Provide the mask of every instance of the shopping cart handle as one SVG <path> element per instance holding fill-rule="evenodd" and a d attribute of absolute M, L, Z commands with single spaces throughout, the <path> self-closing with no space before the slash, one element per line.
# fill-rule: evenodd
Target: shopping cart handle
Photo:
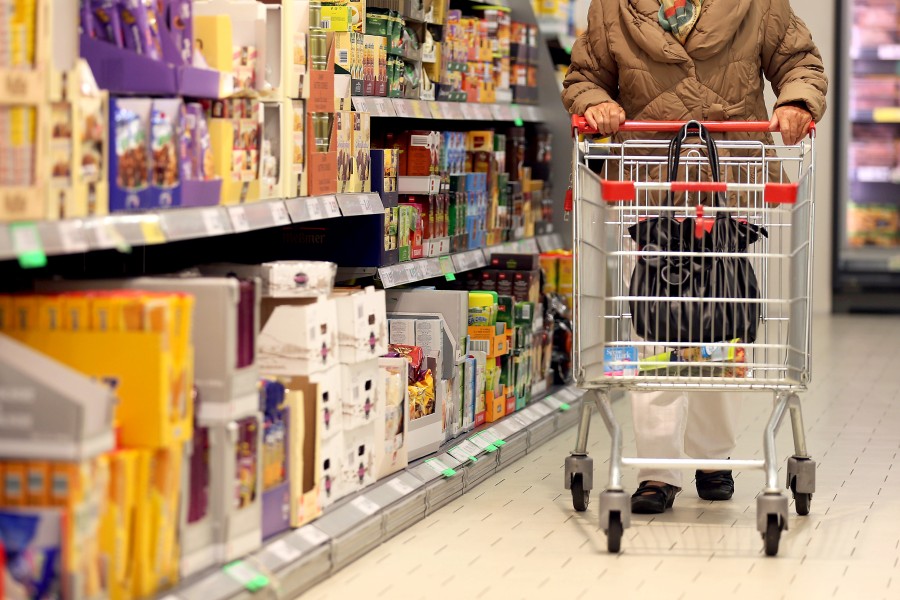
<path fill-rule="evenodd" d="M 711 132 L 741 132 L 746 133 L 773 132 L 770 122 L 766 121 L 724 121 L 722 122 L 702 122 L 701 124 Z M 683 121 L 627 121 L 620 126 L 619 131 L 624 132 L 643 132 L 647 133 L 666 132 L 676 133 L 687 123 Z M 572 131 L 581 134 L 594 134 L 599 133 L 589 125 L 583 115 L 572 115 Z M 810 128 L 810 135 L 815 132 L 815 123 L 811 123 Z"/>

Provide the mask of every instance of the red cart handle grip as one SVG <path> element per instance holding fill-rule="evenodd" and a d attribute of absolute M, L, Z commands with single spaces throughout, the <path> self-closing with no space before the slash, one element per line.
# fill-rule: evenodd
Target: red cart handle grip
<path fill-rule="evenodd" d="M 769 121 L 725 121 L 723 122 L 701 122 L 709 131 L 718 132 L 764 133 L 773 131 Z M 678 132 L 686 123 L 685 121 L 627 121 L 620 126 L 619 131 L 624 132 L 633 132 L 655 133 L 659 132 L 672 133 Z M 597 134 L 598 132 L 588 124 L 584 116 L 578 115 L 572 115 L 572 131 L 582 134 Z M 815 123 L 810 124 L 810 136 L 815 132 Z"/>

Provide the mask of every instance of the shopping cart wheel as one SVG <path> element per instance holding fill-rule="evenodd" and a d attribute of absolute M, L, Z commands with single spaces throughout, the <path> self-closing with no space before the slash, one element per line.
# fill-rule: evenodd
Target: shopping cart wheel
<path fill-rule="evenodd" d="M 620 552 L 621 548 L 621 541 L 623 534 L 623 525 L 620 513 L 616 511 L 610 513 L 608 527 L 606 531 L 607 539 L 607 548 L 609 553 L 615 554 Z"/>
<path fill-rule="evenodd" d="M 577 474 L 572 477 L 571 489 L 573 504 L 575 510 L 579 512 L 583 512 L 587 510 L 590 502 L 590 490 L 584 490 L 583 479 L 582 474 Z"/>
<path fill-rule="evenodd" d="M 775 556 L 778 552 L 782 529 L 782 525 L 778 514 L 769 514 L 767 518 L 767 527 L 764 535 L 765 549 L 766 556 Z"/>
<path fill-rule="evenodd" d="M 798 457 L 790 457 L 787 463 L 787 486 L 792 492 L 795 502 L 795 509 L 798 515 L 805 516 L 809 514 L 812 497 L 815 490 L 816 463 L 813 459 Z"/>

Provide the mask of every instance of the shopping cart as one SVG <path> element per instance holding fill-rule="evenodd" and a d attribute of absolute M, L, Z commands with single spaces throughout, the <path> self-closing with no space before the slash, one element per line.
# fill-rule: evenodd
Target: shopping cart
<path fill-rule="evenodd" d="M 814 207 L 814 132 L 797 146 L 769 145 L 754 141 L 715 141 L 722 183 L 709 182 L 709 148 L 702 142 L 683 141 L 680 159 L 686 174 L 669 183 L 669 145 L 685 123 L 626 122 L 621 129 L 632 137 L 646 133 L 652 138 L 614 143 L 597 142 L 582 117 L 575 117 L 572 195 L 567 202 L 572 213 L 575 260 L 573 370 L 577 386 L 588 391 L 611 436 L 608 485 L 599 497 L 600 525 L 607 536 L 608 552 L 619 552 L 623 530 L 631 525 L 630 496 L 622 487 L 622 468 L 759 469 L 765 471 L 765 487 L 757 499 L 757 524 L 768 556 L 777 554 L 781 532 L 788 529 L 788 499 L 779 484 L 775 437 L 787 412 L 791 416 L 795 454 L 787 460 L 787 487 L 792 491 L 798 515 L 808 515 L 815 486 L 815 462 L 808 456 L 799 396 L 810 381 L 810 318 Z M 634 243 L 635 225 L 665 215 L 683 223 L 690 218 L 699 238 L 717 215 L 728 215 L 738 222 L 762 227 L 769 233 L 744 251 L 730 254 L 752 265 L 759 292 L 755 298 L 715 297 L 678 298 L 677 302 L 742 309 L 752 304 L 756 331 L 752 340 L 672 341 L 659 334 L 645 340 L 637 335 L 632 315 L 648 306 L 665 306 L 673 297 L 641 293 L 630 280 L 640 260 L 705 261 L 704 253 Z M 776 400 L 763 436 L 764 460 L 715 460 L 624 458 L 622 434 L 610 405 L 613 391 L 661 391 L 665 390 L 738 392 L 763 391 L 773 393 Z M 571 490 L 575 510 L 586 511 L 593 486 L 593 462 L 587 451 L 592 403 L 584 402 L 575 449 L 565 462 L 565 487 Z M 769 123 L 705 123 L 710 132 L 768 132 Z M 708 201 L 711 191 L 728 194 L 719 206 Z M 667 192 L 679 194 L 673 203 Z"/>

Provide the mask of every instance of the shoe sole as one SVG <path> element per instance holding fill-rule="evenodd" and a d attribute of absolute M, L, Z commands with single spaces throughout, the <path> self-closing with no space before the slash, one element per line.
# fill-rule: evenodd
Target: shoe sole
<path fill-rule="evenodd" d="M 701 499 L 709 501 L 726 501 L 731 500 L 733 496 L 733 492 L 725 494 L 716 494 L 702 493 L 698 492 L 698 495 Z"/>
<path fill-rule="evenodd" d="M 635 514 L 662 514 L 668 509 L 672 508 L 674 503 L 674 497 L 667 501 L 665 506 L 661 511 L 657 503 L 640 499 L 632 499 L 631 513 Z"/>

